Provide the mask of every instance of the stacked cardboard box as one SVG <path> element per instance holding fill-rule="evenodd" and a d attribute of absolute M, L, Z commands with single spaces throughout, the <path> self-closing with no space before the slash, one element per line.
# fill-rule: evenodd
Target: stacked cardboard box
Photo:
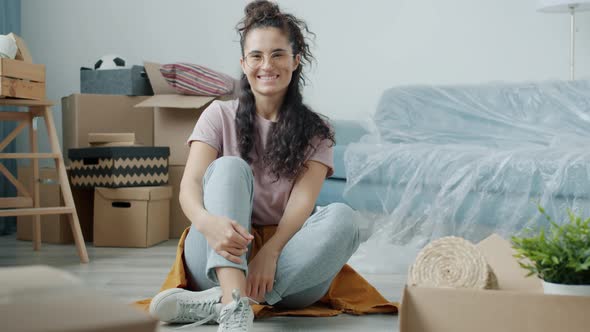
<path fill-rule="evenodd" d="M 189 148 L 186 142 L 203 110 L 216 98 L 212 97 L 192 96 L 179 95 L 165 80 L 159 70 L 161 64 L 145 62 L 144 66 L 154 93 L 152 97 L 140 96 L 135 97 L 115 95 L 74 94 L 62 99 L 62 107 L 64 135 L 64 156 L 69 148 L 89 147 L 88 134 L 93 133 L 134 133 L 137 143 L 148 146 L 170 146 L 169 169 L 169 184 L 171 188 L 169 234 L 169 238 L 179 238 L 185 228 L 191 224 L 182 211 L 178 200 L 180 184 L 188 156 Z M 230 99 L 234 96 L 227 96 L 220 99 Z"/>
<path fill-rule="evenodd" d="M 94 246 L 134 247 L 147 247 L 169 239 L 170 199 L 173 191 L 168 184 L 168 163 L 169 147 L 136 146 L 134 141 L 128 142 L 131 146 L 121 146 L 121 139 L 127 140 L 135 135 L 127 133 L 115 134 L 101 134 L 91 133 L 88 140 L 95 144 L 98 135 L 101 146 L 69 149 L 68 156 L 71 161 L 71 183 L 75 189 L 94 189 L 94 211 L 93 218 Z"/>
<path fill-rule="evenodd" d="M 94 246 L 133 247 L 148 247 L 169 239 L 170 199 L 172 195 L 172 188 L 168 186 L 154 186 L 150 187 L 108 188 L 95 187 L 94 214 Z"/>
<path fill-rule="evenodd" d="M 135 140 L 140 144 L 149 146 L 153 145 L 153 114 L 139 111 L 132 106 L 148 98 L 144 96 L 133 97 L 120 95 L 78 94 L 73 94 L 62 99 L 63 146 L 64 156 L 68 156 L 68 150 L 74 148 L 89 147 L 89 133 L 116 133 L 127 132 L 134 133 Z M 73 189 L 74 200 L 82 200 L 89 206 L 92 234 L 94 230 L 93 204 L 95 197 L 93 189 Z M 80 193 L 86 193 L 91 192 L 93 194 L 81 196 Z M 70 160 L 66 158 L 66 164 L 70 164 Z M 93 234 L 91 240 L 96 241 Z M 46 232 L 42 227 L 42 233 Z"/>
<path fill-rule="evenodd" d="M 91 147 L 70 149 L 67 156 L 71 161 L 71 182 L 74 187 L 81 188 L 107 187 L 111 188 L 124 187 L 156 186 L 168 184 L 168 169 L 169 147 L 139 146 L 108 146 L 112 144 L 119 144 L 119 142 L 105 143 L 107 146 L 95 146 Z"/>

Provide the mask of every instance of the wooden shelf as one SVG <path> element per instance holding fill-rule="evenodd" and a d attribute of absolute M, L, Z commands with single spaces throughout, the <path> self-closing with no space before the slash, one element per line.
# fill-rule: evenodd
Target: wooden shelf
<path fill-rule="evenodd" d="M 25 99 L 5 98 L 1 98 L 0 96 L 0 106 L 4 105 L 7 106 L 53 106 L 55 102 L 48 100 L 29 100 Z"/>
<path fill-rule="evenodd" d="M 0 198 L 0 208 L 32 208 L 33 206 L 33 201 L 31 197 L 25 197 L 19 196 L 21 197 L 4 197 Z"/>
<path fill-rule="evenodd" d="M 2 165 L 0 169 L 0 173 L 16 186 L 20 196 L 14 197 L 4 197 L 0 199 L 0 217 L 33 216 L 33 250 L 39 250 L 41 246 L 41 216 L 66 214 L 70 216 L 70 226 L 78 254 L 81 263 L 88 263 L 88 254 L 80 225 L 68 179 L 51 109 L 53 102 L 48 100 L 32 100 L 4 98 L 0 98 L 0 105 L 27 107 L 27 111 L 17 112 L 0 112 L 0 121 L 21 121 L 20 125 L 0 141 L 0 151 L 15 137 L 34 117 L 43 117 L 52 153 L 37 153 L 37 131 L 33 122 L 33 130 L 29 130 L 30 153 L 0 153 L 0 159 L 33 159 L 33 173 L 36 177 L 39 165 L 39 159 L 53 159 L 58 173 L 59 183 L 65 206 L 49 207 L 34 207 L 39 205 L 39 184 L 34 178 L 33 192 L 29 193 L 27 189 Z"/>
<path fill-rule="evenodd" d="M 0 159 L 56 159 L 60 158 L 60 154 L 50 153 L 0 153 Z"/>
<path fill-rule="evenodd" d="M 5 121 L 25 121 L 30 119 L 30 114 L 27 112 L 2 111 L 0 114 L 0 120 Z"/>
<path fill-rule="evenodd" d="M 0 217 L 18 216 L 39 215 L 49 215 L 70 214 L 73 212 L 73 208 L 63 207 L 50 207 L 46 208 L 28 208 L 10 209 L 0 210 Z"/>
<path fill-rule="evenodd" d="M 89 259 L 70 187 L 62 153 L 51 108 L 55 102 L 46 99 L 45 72 L 45 65 L 35 65 L 7 59 L 0 59 L 0 102 L 0 106 L 13 106 L 19 108 L 11 111 L 0 112 L 0 121 L 16 121 L 21 122 L 7 136 L 0 139 L 0 152 L 26 127 L 29 127 L 29 153 L 0 153 L 0 160 L 7 159 L 32 159 L 33 183 L 31 192 L 0 163 L 0 178 L 6 178 L 15 186 L 20 196 L 0 198 L 0 217 L 15 216 L 32 216 L 33 234 L 33 250 L 41 250 L 41 215 L 69 215 L 70 226 L 81 263 L 88 263 Z M 58 173 L 58 181 L 64 206 L 40 207 L 40 185 L 38 181 L 39 159 L 53 159 Z M 39 153 L 38 149 L 37 128 L 37 120 L 43 121 L 47 130 L 47 137 L 51 148 L 50 153 Z M 21 50 L 25 49 L 23 40 L 17 39 Z M 29 98 L 42 98 L 42 100 L 35 100 Z M 29 59 L 31 56 L 22 56 Z"/>

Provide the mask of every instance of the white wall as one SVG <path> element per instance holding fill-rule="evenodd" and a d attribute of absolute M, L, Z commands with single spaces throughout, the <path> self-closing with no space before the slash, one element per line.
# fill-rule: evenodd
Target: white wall
<path fill-rule="evenodd" d="M 313 50 L 318 64 L 308 73 L 311 83 L 304 92 L 306 102 L 317 111 L 335 119 L 366 119 L 374 110 L 383 90 L 393 86 L 409 84 L 441 84 L 558 79 L 567 79 L 569 74 L 569 16 L 565 14 L 545 14 L 536 12 L 536 0 L 369 0 L 365 1 L 339 0 L 279 0 L 282 8 L 306 20 L 310 29 L 318 35 Z M 235 76 L 239 75 L 239 39 L 233 28 L 242 15 L 245 0 L 125 0 L 82 1 L 78 0 L 22 0 L 22 35 L 27 42 L 36 62 L 47 64 L 47 97 L 58 102 L 54 112 L 60 136 L 61 126 L 60 97 L 79 91 L 79 67 L 92 65 L 102 54 L 119 53 L 135 65 L 147 60 L 162 62 L 186 61 L 200 64 Z M 577 16 L 577 77 L 590 74 L 590 15 L 582 13 Z"/>

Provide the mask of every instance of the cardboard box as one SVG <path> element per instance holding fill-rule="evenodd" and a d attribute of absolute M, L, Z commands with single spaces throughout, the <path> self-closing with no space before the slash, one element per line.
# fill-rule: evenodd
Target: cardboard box
<path fill-rule="evenodd" d="M 20 267 L 0 268 L 0 319 L 2 331 L 19 332 L 47 332 L 51 331 L 72 332 L 149 332 L 156 331 L 158 322 L 151 318 L 147 314 L 117 300 L 85 287 L 81 280 L 67 272 L 46 266 L 28 266 Z"/>
<path fill-rule="evenodd" d="M 219 98 L 206 96 L 195 96 L 179 95 L 165 80 L 159 70 L 161 64 L 145 62 L 144 66 L 150 80 L 155 95 L 137 104 L 135 107 L 142 108 L 149 108 L 154 110 L 154 145 L 159 146 L 170 146 L 170 157 L 169 161 L 171 166 L 180 166 L 185 165 L 188 157 L 189 148 L 186 141 L 192 132 L 197 121 L 200 115 L 207 106 L 215 99 L 225 100 L 235 98 L 232 96 L 224 96 Z"/>
<path fill-rule="evenodd" d="M 168 159 L 170 151 L 169 147 L 137 146 L 118 146 L 114 147 L 91 147 L 70 149 L 67 156 L 71 161 L 71 182 L 73 187 L 80 188 L 107 187 L 111 188 L 126 187 L 158 186 L 168 184 Z"/>
<path fill-rule="evenodd" d="M 180 183 L 184 172 L 185 166 L 169 166 L 169 183 L 173 190 L 171 202 L 170 206 L 171 210 L 170 215 L 170 238 L 180 238 L 184 230 L 191 225 L 190 221 L 185 215 L 180 205 L 179 199 Z"/>
<path fill-rule="evenodd" d="M 67 215 L 45 215 L 41 217 L 41 240 L 46 243 L 63 244 L 69 244 L 74 243 L 74 240 Z M 83 236 L 85 241 L 92 241 L 93 237 L 92 221 L 93 219 L 93 203 L 94 191 L 90 190 L 76 189 L 72 188 L 72 192 Z M 40 177 L 44 182 L 48 180 L 53 180 L 51 184 L 40 184 L 40 203 L 42 207 L 46 207 L 65 206 L 57 180 L 57 171 L 53 168 L 40 168 L 39 173 Z M 17 219 L 17 240 L 31 241 L 33 230 L 32 224 L 33 216 L 19 216 Z M 33 193 L 32 184 L 33 179 L 32 166 L 18 167 L 18 180 Z"/>
<path fill-rule="evenodd" d="M 88 133 L 114 133 L 131 132 L 135 133 L 137 143 L 148 146 L 153 146 L 153 113 L 136 109 L 132 107 L 148 97 L 142 96 L 134 97 L 115 95 L 73 94 L 67 97 L 62 98 L 63 144 L 63 153 L 65 157 L 69 148 L 89 147 Z M 67 158 L 65 163 L 69 165 L 70 161 Z"/>
<path fill-rule="evenodd" d="M 108 144 L 114 144 L 112 143 L 118 144 L 121 146 L 131 146 L 135 145 L 135 133 L 88 133 L 88 141 L 90 146 L 104 146 Z"/>
<path fill-rule="evenodd" d="M 153 187 L 113 188 L 95 188 L 94 221 L 94 246 L 133 247 L 147 247 L 169 239 L 170 199 L 172 195 L 172 188 L 168 186 L 157 186 Z"/>
<path fill-rule="evenodd" d="M 84 94 L 107 94 L 137 96 L 146 96 L 153 95 L 153 91 L 146 73 L 144 67 L 135 65 L 129 68 L 105 70 L 96 70 L 89 68 L 81 68 L 80 73 L 80 92 Z"/>
<path fill-rule="evenodd" d="M 550 295 L 543 294 L 541 281 L 534 277 L 524 277 L 528 272 L 521 268 L 513 256 L 514 252 L 509 243 L 497 235 L 492 235 L 477 245 L 498 277 L 499 290 L 486 290 L 433 288 L 405 286 L 399 320 L 400 332 L 438 332 L 442 331 L 465 332 L 490 332 L 509 331 L 552 332 L 557 331 L 580 332 L 589 330 L 590 322 L 590 297 Z"/>

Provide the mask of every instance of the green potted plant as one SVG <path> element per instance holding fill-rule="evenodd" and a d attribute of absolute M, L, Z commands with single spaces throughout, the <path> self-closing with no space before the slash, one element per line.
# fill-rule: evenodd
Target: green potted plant
<path fill-rule="evenodd" d="M 528 276 L 537 275 L 543 282 L 543 286 L 545 294 L 577 295 L 590 296 L 590 218 L 584 220 L 568 209 L 569 220 L 560 226 L 549 216 L 541 206 L 537 204 L 539 212 L 545 216 L 549 222 L 549 229 L 542 228 L 539 233 L 530 237 L 512 237 L 512 244 L 517 253 L 515 255 L 519 262 L 520 266 L 529 271 Z"/>

